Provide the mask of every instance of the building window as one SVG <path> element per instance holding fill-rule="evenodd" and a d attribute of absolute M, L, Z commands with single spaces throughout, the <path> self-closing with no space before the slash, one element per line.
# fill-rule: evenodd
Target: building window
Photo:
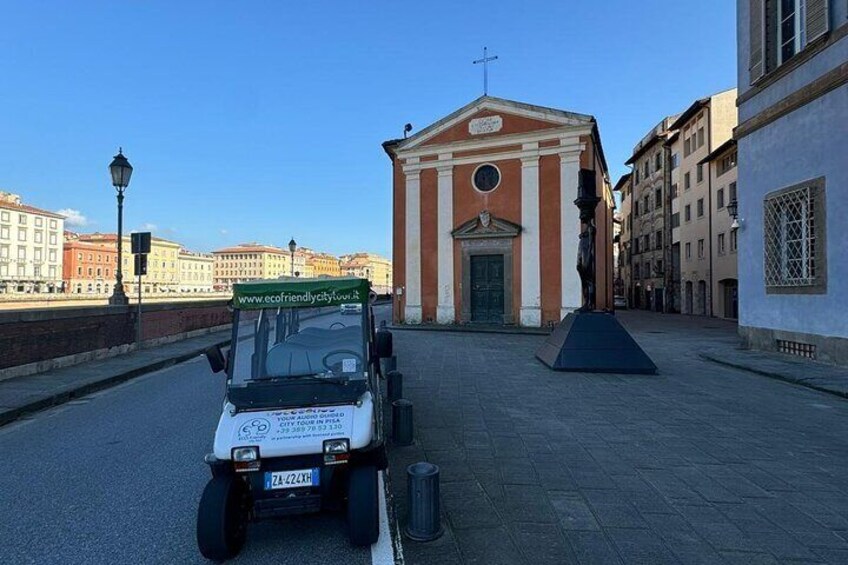
<path fill-rule="evenodd" d="M 717 251 L 719 255 L 723 255 L 726 253 L 725 242 L 725 233 L 720 233 L 717 237 Z"/>
<path fill-rule="evenodd" d="M 9 227 L 5 226 L 1 226 L 3 227 L 0 227 L 0 239 L 9 239 L 10 237 L 10 232 Z"/>
<path fill-rule="evenodd" d="M 22 225 L 26 225 L 27 223 L 27 216 L 24 214 L 19 214 L 19 224 Z"/>
<path fill-rule="evenodd" d="M 697 200 L 697 215 L 699 218 L 704 216 L 704 200 L 705 199 L 701 198 Z"/>
<path fill-rule="evenodd" d="M 691 179 L 690 174 L 688 171 L 684 176 L 684 190 L 689 190 L 691 187 Z"/>
<path fill-rule="evenodd" d="M 688 222 L 691 221 L 691 205 L 687 204 L 684 208 L 684 221 Z"/>
<path fill-rule="evenodd" d="M 637 200 L 635 201 L 634 202 L 634 216 L 638 217 L 640 212 L 639 211 L 639 201 Z"/>
<path fill-rule="evenodd" d="M 38 244 L 43 243 L 43 232 L 40 230 L 35 230 L 34 233 L 34 242 Z"/>
<path fill-rule="evenodd" d="M 499 170 L 495 165 L 489 164 L 482 164 L 475 169 L 472 176 L 473 185 L 478 191 L 485 192 L 490 192 L 496 189 L 499 185 L 501 181 L 501 175 Z"/>
<path fill-rule="evenodd" d="M 732 252 L 736 252 L 737 250 L 737 230 L 731 230 L 730 233 L 730 251 Z"/>
<path fill-rule="evenodd" d="M 660 249 L 662 248 L 663 240 L 663 232 L 662 230 L 658 230 L 655 235 L 655 249 Z"/>
<path fill-rule="evenodd" d="M 721 209 L 724 208 L 725 204 L 724 199 L 724 189 L 720 188 L 717 192 L 716 205 L 717 209 Z"/>
<path fill-rule="evenodd" d="M 638 279 L 642 278 L 640 276 L 640 266 L 639 264 L 635 264 L 634 267 L 634 278 L 638 280 Z"/>
<path fill-rule="evenodd" d="M 57 245 L 58 243 L 57 234 L 55 233 L 50 233 L 49 238 L 49 244 L 52 245 Z"/>
<path fill-rule="evenodd" d="M 685 259 L 687 260 L 691 260 L 691 244 L 692 243 L 689 242 L 685 243 Z"/>
<path fill-rule="evenodd" d="M 772 193 L 766 197 L 764 203 L 764 275 L 766 288 L 777 290 L 796 287 L 817 287 L 824 291 L 826 270 L 823 240 L 825 226 L 824 191 L 824 178 Z"/>
<path fill-rule="evenodd" d="M 705 142 L 705 131 L 703 126 L 701 127 L 700 127 L 697 133 L 698 141 L 698 146 L 699 148 L 703 146 Z"/>
<path fill-rule="evenodd" d="M 671 185 L 671 198 L 673 199 L 678 197 L 678 186 L 676 183 Z"/>
<path fill-rule="evenodd" d="M 691 150 L 690 138 L 686 136 L 684 143 L 684 156 L 688 156 L 690 154 Z"/>
<path fill-rule="evenodd" d="M 26 258 L 26 247 L 22 246 L 18 246 L 17 251 L 18 249 L 18 260 L 25 260 Z"/>
<path fill-rule="evenodd" d="M 729 186 L 729 200 L 730 202 L 738 200 L 737 199 L 737 184 L 736 182 L 732 182 Z"/>
<path fill-rule="evenodd" d="M 649 168 L 649 160 L 646 160 L 644 163 L 644 177 L 647 179 L 650 173 Z"/>
<path fill-rule="evenodd" d="M 662 155 L 658 152 L 655 156 L 655 170 L 657 171 L 661 170 L 662 166 Z"/>
<path fill-rule="evenodd" d="M 662 201 L 662 189 L 658 187 L 655 191 L 655 208 L 661 208 L 663 204 Z"/>
<path fill-rule="evenodd" d="M 732 153 L 726 156 L 719 160 L 717 171 L 717 176 L 721 176 L 736 166 L 737 152 L 733 151 Z"/>
<path fill-rule="evenodd" d="M 679 165 L 679 155 L 678 153 L 674 153 L 671 157 L 671 168 L 672 170 L 676 169 Z"/>
<path fill-rule="evenodd" d="M 680 216 L 679 212 L 672 214 L 671 220 L 672 228 L 676 228 L 679 227 L 680 223 Z"/>
<path fill-rule="evenodd" d="M 82 276 L 83 272 L 83 269 L 80 265 L 77 270 L 78 276 Z"/>
<path fill-rule="evenodd" d="M 704 239 L 699 239 L 698 242 L 698 255 L 699 259 L 701 259 L 705 258 L 705 243 Z"/>
<path fill-rule="evenodd" d="M 18 231 L 18 241 L 23 242 L 27 241 L 27 232 L 26 228 L 19 228 Z"/>
<path fill-rule="evenodd" d="M 663 271 L 663 261 L 661 260 L 656 260 L 655 265 L 655 272 L 657 276 L 661 276 L 664 274 Z"/>
<path fill-rule="evenodd" d="M 42 261 L 43 257 L 43 252 L 41 248 L 36 248 L 34 251 L 34 261 L 38 262 Z"/>
<path fill-rule="evenodd" d="M 703 164 L 698 163 L 696 171 L 697 171 L 697 181 L 698 183 L 703 182 Z"/>
<path fill-rule="evenodd" d="M 0 220 L 6 222 L 10 221 L 10 216 L 9 212 L 5 211 L 4 210 L 1 214 L 0 212 Z"/>

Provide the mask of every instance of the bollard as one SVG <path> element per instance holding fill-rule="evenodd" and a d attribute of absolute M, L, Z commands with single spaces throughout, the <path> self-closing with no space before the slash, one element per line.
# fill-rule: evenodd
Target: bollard
<path fill-rule="evenodd" d="M 420 462 L 410 465 L 407 469 L 407 491 L 408 521 L 405 531 L 408 538 L 414 541 L 424 542 L 435 540 L 443 534 L 440 518 L 439 469 L 437 465 L 426 462 Z"/>
<path fill-rule="evenodd" d="M 403 397 L 403 376 L 401 372 L 396 370 L 388 372 L 387 376 L 387 397 L 389 401 L 394 401 Z"/>
<path fill-rule="evenodd" d="M 403 446 L 413 445 L 413 405 L 411 401 L 404 399 L 397 399 L 392 404 L 392 437 L 396 445 Z"/>
<path fill-rule="evenodd" d="M 383 358 L 380 360 L 382 364 L 382 374 L 386 376 L 392 371 L 397 370 L 397 359 L 395 355 L 385 358 Z"/>

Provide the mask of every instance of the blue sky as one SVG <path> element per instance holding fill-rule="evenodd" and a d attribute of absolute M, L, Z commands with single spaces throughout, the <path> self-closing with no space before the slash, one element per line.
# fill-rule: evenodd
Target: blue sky
<path fill-rule="evenodd" d="M 155 234 L 203 251 L 248 240 L 284 246 L 293 235 L 301 244 L 335 253 L 363 250 L 390 254 L 390 163 L 379 144 L 400 134 L 406 121 L 420 129 L 482 94 L 482 69 L 471 64 L 485 45 L 500 58 L 490 68 L 490 95 L 596 115 L 614 183 L 633 145 L 665 115 L 683 110 L 694 98 L 735 86 L 735 1 L 656 0 L 536 1 L 345 2 L 215 1 L 54 2 L 2 0 L 0 10 L 0 189 L 20 193 L 29 204 L 53 210 L 78 210 L 78 231 L 115 231 L 115 202 L 106 167 L 120 144 L 136 170 L 126 200 L 126 225 L 131 229 L 151 227 Z"/>

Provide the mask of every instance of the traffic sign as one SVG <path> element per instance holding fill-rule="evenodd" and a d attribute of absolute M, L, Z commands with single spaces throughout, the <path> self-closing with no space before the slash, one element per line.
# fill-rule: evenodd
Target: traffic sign
<path fill-rule="evenodd" d="M 142 254 L 148 254 L 151 250 L 151 232 L 136 232 L 131 234 L 131 251 L 133 255 Z"/>
<path fill-rule="evenodd" d="M 142 276 L 147 274 L 147 267 L 148 263 L 146 254 L 135 254 L 134 257 L 134 271 L 136 276 Z"/>

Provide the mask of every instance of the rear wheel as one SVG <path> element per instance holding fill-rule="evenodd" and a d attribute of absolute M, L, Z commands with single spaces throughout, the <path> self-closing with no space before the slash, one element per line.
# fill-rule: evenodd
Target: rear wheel
<path fill-rule="evenodd" d="M 197 521 L 197 541 L 200 552 L 206 558 L 217 561 L 223 561 L 238 555 L 246 539 L 247 489 L 243 481 L 232 475 L 223 475 L 212 478 L 205 487 L 198 510 Z"/>
<path fill-rule="evenodd" d="M 348 495 L 348 525 L 350 542 L 356 546 L 367 546 L 376 542 L 379 535 L 379 504 L 377 470 L 375 466 L 365 466 L 352 468 L 350 472 Z"/>

